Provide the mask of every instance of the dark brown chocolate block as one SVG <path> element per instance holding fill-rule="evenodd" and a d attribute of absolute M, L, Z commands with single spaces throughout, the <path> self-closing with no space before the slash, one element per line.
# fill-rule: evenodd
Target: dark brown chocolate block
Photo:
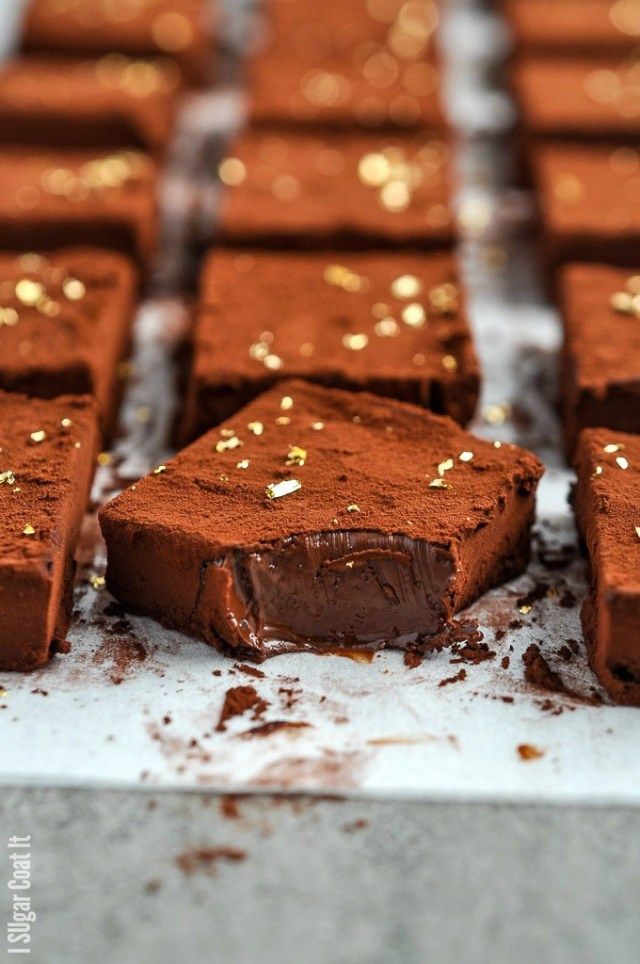
<path fill-rule="evenodd" d="M 450 146 L 433 134 L 386 136 L 379 134 L 317 134 L 297 132 L 285 137 L 263 131 L 249 131 L 238 139 L 218 170 L 225 187 L 217 229 L 218 238 L 229 244 L 310 247 L 338 247 L 413 246 L 426 249 L 451 245 L 455 238 L 454 219 L 450 204 Z"/>
<path fill-rule="evenodd" d="M 368 394 L 330 390 L 298 380 L 279 384 L 103 508 L 100 519 L 108 550 L 107 587 L 123 604 L 234 655 L 259 660 L 281 652 L 345 647 L 430 649 L 444 645 L 443 634 L 453 614 L 489 588 L 520 572 L 527 562 L 536 485 L 543 468 L 534 456 L 513 446 L 498 446 L 471 436 L 451 420 L 410 405 Z"/>
<path fill-rule="evenodd" d="M 117 367 L 128 355 L 132 320 L 136 305 L 137 273 L 131 261 L 113 252 L 89 248 L 60 250 L 48 257 L 32 254 L 18 256 L 0 255 L 0 388 L 43 398 L 72 394 L 94 394 L 103 431 L 107 436 L 114 430 L 121 385 Z"/>
<path fill-rule="evenodd" d="M 591 55 L 603 53 L 622 53 L 632 51 L 640 38 L 640 20 L 636 0 L 505 0 L 502 7 L 511 29 L 516 50 L 531 53 L 550 53 L 564 55 Z"/>
<path fill-rule="evenodd" d="M 640 263 L 640 154 L 630 147 L 569 146 L 552 144 L 538 148 L 533 154 L 532 167 L 537 185 L 544 253 L 550 268 L 569 261 L 594 261 L 617 264 L 632 268 Z"/>
<path fill-rule="evenodd" d="M 559 277 L 564 335 L 561 399 L 568 453 L 574 450 L 580 430 L 590 426 L 601 426 L 628 432 L 640 432 L 640 275 L 630 274 L 627 270 L 594 264 L 570 264 L 560 272 Z"/>
<path fill-rule="evenodd" d="M 94 60 L 70 60 L 29 57 L 12 61 L 0 68 L 0 143 L 66 148 L 71 147 L 108 148 L 129 147 L 141 148 L 156 154 L 164 152 L 171 136 L 180 78 L 179 73 L 172 61 L 136 60 L 117 53 Z"/>
<path fill-rule="evenodd" d="M 204 0 L 80 0 L 29 0 L 25 21 L 22 48 L 27 52 L 86 57 L 116 52 L 135 57 L 150 57 L 165 55 L 173 59 L 188 82 L 196 84 L 208 83 L 212 75 L 214 25 L 213 4 Z"/>
<path fill-rule="evenodd" d="M 219 251 L 212 251 L 204 267 L 194 342 L 192 368 L 188 388 L 183 437 L 188 441 L 225 419 L 261 392 L 283 378 L 300 377 L 331 387 L 365 390 L 419 404 L 449 415 L 465 425 L 476 409 L 480 377 L 455 260 L 452 256 L 387 253 L 341 255 L 337 260 L 330 255 Z"/>
<path fill-rule="evenodd" d="M 147 155 L 130 150 L 107 154 L 91 151 L 32 151 L 25 149 L 5 149 L 0 152 L 0 248 L 13 251 L 50 250 L 68 245 L 93 245 L 118 250 L 135 258 L 143 265 L 148 265 L 155 251 L 157 236 L 157 219 L 155 192 L 156 168 Z"/>
<path fill-rule="evenodd" d="M 266 44 L 250 60 L 248 82 L 252 123 L 304 123 L 322 126 L 408 127 L 443 125 L 445 121 L 440 95 L 440 80 L 435 40 L 439 18 L 438 5 L 432 0 L 409 3 L 403 1 L 382 4 L 377 10 L 364 0 L 352 0 L 347 4 L 338 0 L 326 0 L 320 5 L 313 0 L 274 0 L 268 7 Z"/>
<path fill-rule="evenodd" d="M 574 496 L 578 526 L 587 548 L 590 564 L 591 586 L 582 611 L 582 623 L 591 666 L 610 696 L 618 703 L 640 706 L 640 496 L 640 437 L 598 428 L 584 430 L 580 438 L 575 463 L 579 481 Z"/>
<path fill-rule="evenodd" d="M 512 85 L 520 114 L 520 125 L 525 138 L 590 142 L 606 141 L 638 144 L 640 127 L 640 66 L 636 60 L 610 56 L 606 58 L 526 58 L 517 62 L 512 69 Z"/>
<path fill-rule="evenodd" d="M 59 645 L 64 642 L 70 621 L 72 588 L 75 565 L 73 557 L 90 488 L 98 442 L 98 431 L 93 400 L 76 396 L 47 401 L 0 393 L 0 671 L 28 671 L 45 664 Z"/>

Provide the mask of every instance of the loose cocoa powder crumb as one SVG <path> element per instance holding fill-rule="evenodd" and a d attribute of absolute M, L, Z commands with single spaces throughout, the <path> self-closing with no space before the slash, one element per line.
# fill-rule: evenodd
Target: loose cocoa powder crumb
<path fill-rule="evenodd" d="M 418 668 L 422 663 L 422 656 L 417 650 L 407 649 L 404 653 L 404 664 L 407 668 L 412 669 Z"/>
<path fill-rule="evenodd" d="M 241 734 L 242 738 L 261 737 L 265 737 L 271 735 L 272 733 L 284 730 L 296 730 L 309 727 L 311 725 L 305 722 L 287 721 L 274 720 L 266 722 L 250 729 Z"/>
<path fill-rule="evenodd" d="M 245 664 L 234 664 L 234 669 L 235 669 L 247 675 L 257 678 L 265 678 L 265 673 L 256 667 Z"/>
<path fill-rule="evenodd" d="M 227 690 L 217 726 L 216 731 L 225 731 L 227 722 L 232 718 L 243 715 L 247 711 L 252 711 L 252 719 L 257 720 L 268 708 L 269 704 L 261 698 L 253 686 L 237 686 Z"/>
<path fill-rule="evenodd" d="M 368 820 L 362 818 L 353 821 L 353 822 L 345 824 L 342 829 L 346 833 L 352 833 L 366 828 L 369 824 Z"/>
<path fill-rule="evenodd" d="M 132 635 L 103 639 L 93 658 L 93 662 L 99 666 L 108 661 L 114 665 L 109 673 L 109 678 L 114 685 L 120 685 L 133 668 L 138 664 L 146 660 L 148 654 L 142 642 Z"/>
<path fill-rule="evenodd" d="M 475 665 L 488 660 L 492 659 L 496 656 L 496 652 L 490 649 L 487 643 L 482 640 L 482 635 L 480 634 L 476 637 L 471 637 L 464 643 L 456 643 L 450 648 L 455 657 L 449 661 L 451 664 L 464 663 Z"/>
<path fill-rule="evenodd" d="M 184 874 L 189 875 L 199 871 L 211 874 L 215 874 L 219 861 L 239 863 L 248 857 L 245 851 L 230 846 L 219 846 L 217 847 L 208 847 L 196 848 L 186 851 L 175 858 L 176 864 Z"/>
<path fill-rule="evenodd" d="M 503 669 L 508 669 L 510 664 L 510 657 L 507 655 L 503 657 L 501 661 L 501 665 Z"/>
<path fill-rule="evenodd" d="M 220 812 L 225 819 L 237 820 L 241 818 L 241 812 L 239 806 L 239 797 L 234 795 L 224 795 L 220 801 Z"/>
<path fill-rule="evenodd" d="M 546 752 L 530 744 L 521 744 L 517 746 L 517 751 L 521 759 L 528 762 L 543 757 Z"/>
<path fill-rule="evenodd" d="M 466 670 L 463 667 L 456 675 L 441 680 L 438 685 L 439 687 L 443 687 L 447 685 L 459 682 L 465 680 L 467 676 Z"/>
<path fill-rule="evenodd" d="M 522 657 L 525 667 L 525 679 L 528 683 L 555 692 L 566 692 L 565 687 L 558 673 L 552 670 L 537 644 L 532 643 L 527 648 Z"/>

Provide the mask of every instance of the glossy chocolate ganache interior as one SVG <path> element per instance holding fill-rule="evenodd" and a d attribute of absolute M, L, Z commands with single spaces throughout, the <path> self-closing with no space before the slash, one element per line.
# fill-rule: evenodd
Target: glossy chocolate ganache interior
<path fill-rule="evenodd" d="M 218 564 L 231 571 L 226 608 L 232 628 L 248 647 L 268 655 L 289 650 L 363 646 L 376 649 L 425 646 L 443 630 L 452 612 L 452 585 L 455 569 L 451 553 L 436 545 L 402 535 L 361 530 L 296 534 L 263 548 L 237 550 L 224 556 Z"/>

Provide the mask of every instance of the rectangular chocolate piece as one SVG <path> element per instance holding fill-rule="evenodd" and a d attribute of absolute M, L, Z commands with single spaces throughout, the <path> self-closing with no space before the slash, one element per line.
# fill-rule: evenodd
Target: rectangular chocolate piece
<path fill-rule="evenodd" d="M 0 671 L 28 671 L 44 665 L 65 639 L 70 621 L 75 549 L 92 479 L 98 442 L 98 431 L 93 400 L 80 397 L 63 397 L 49 402 L 0 392 Z"/>
<path fill-rule="evenodd" d="M 282 652 L 347 647 L 432 649 L 445 645 L 452 616 L 486 590 L 522 571 L 527 561 L 536 485 L 543 468 L 534 456 L 518 448 L 476 439 L 451 420 L 411 405 L 367 394 L 327 389 L 301 381 L 289 381 L 276 386 L 101 509 L 100 520 L 108 551 L 107 584 L 123 604 L 234 655 L 260 660 Z"/>
<path fill-rule="evenodd" d="M 561 399 L 567 447 L 570 454 L 574 450 L 580 430 L 589 426 L 601 426 L 628 432 L 640 432 L 640 276 L 626 270 L 598 264 L 570 264 L 560 272 L 559 281 L 564 338 L 561 385 L 562 391 Z"/>
<path fill-rule="evenodd" d="M 157 154 L 164 153 L 170 140 L 180 83 L 179 71 L 171 60 L 136 60 L 117 53 L 93 60 L 72 60 L 38 57 L 16 59 L 0 67 L 0 143 L 6 145 L 32 145 L 63 148 L 76 147 L 102 148 L 135 147 Z"/>
<path fill-rule="evenodd" d="M 249 131 L 239 137 L 218 170 L 225 187 L 217 228 L 218 237 L 228 244 L 308 247 L 412 247 L 428 249 L 452 245 L 455 239 L 455 224 L 450 202 L 450 145 L 432 133 L 413 135 L 290 133 L 285 137 L 259 130 Z"/>
<path fill-rule="evenodd" d="M 139 58 L 166 55 L 175 61 L 186 81 L 197 85 L 208 83 L 212 78 L 214 27 L 213 4 L 207 0 L 137 0 L 133 3 L 116 0 L 29 0 L 24 26 L 22 49 L 27 52 L 86 57 L 116 52 Z"/>
<path fill-rule="evenodd" d="M 323 255 L 276 252 L 239 252 L 214 250 L 205 263 L 194 339 L 192 368 L 188 387 L 183 436 L 188 441 L 220 422 L 277 381 L 298 376 L 331 387 L 365 390 L 419 404 L 449 415 L 464 425 L 475 413 L 480 378 L 455 259 L 449 255 L 423 255 L 395 253 Z"/>
<path fill-rule="evenodd" d="M 435 39 L 439 18 L 438 6 L 431 0 L 408 3 L 403 0 L 383 4 L 376 8 L 364 0 L 326 0 L 320 5 L 314 0 L 274 0 L 268 7 L 266 43 L 249 61 L 248 90 L 252 123 L 284 124 L 299 123 L 323 126 L 384 128 L 431 127 L 446 124 L 440 96 L 440 81 Z"/>
<path fill-rule="evenodd" d="M 69 394 L 93 394 L 96 398 L 102 430 L 108 437 L 114 429 L 121 389 L 117 366 L 128 356 L 132 322 L 136 306 L 137 274 L 132 261 L 113 252 L 92 248 L 61 249 L 48 257 L 37 255 L 0 255 L 0 389 L 46 398 Z"/>
<path fill-rule="evenodd" d="M 502 8 L 507 19 L 517 52 L 568 55 L 595 55 L 605 53 L 630 53 L 640 40 L 640 22 L 636 0 L 504 0 Z"/>
<path fill-rule="evenodd" d="M 544 253 L 550 268 L 569 261 L 591 261 L 606 262 L 632 268 L 640 263 L 640 177 L 638 152 L 628 147 L 607 147 L 558 145 L 541 146 L 533 154 L 532 167 L 537 186 Z"/>
<path fill-rule="evenodd" d="M 566 140 L 590 143 L 605 141 L 638 144 L 640 131 L 640 66 L 632 59 L 611 56 L 596 58 L 524 58 L 513 65 L 511 76 L 513 92 L 519 109 L 520 126 L 525 139 Z"/>
<path fill-rule="evenodd" d="M 157 240 L 156 167 L 147 155 L 130 150 L 109 154 L 92 151 L 38 151 L 8 148 L 0 151 L 0 248 L 13 251 L 50 250 L 68 245 L 92 245 L 119 250 L 147 267 L 154 254 Z"/>
<path fill-rule="evenodd" d="M 582 623 L 591 666 L 610 696 L 618 703 L 640 706 L 640 437 L 603 428 L 585 429 L 580 438 L 575 463 L 578 479 L 574 497 L 578 527 L 586 545 L 590 564 L 591 585 L 582 612 Z"/>

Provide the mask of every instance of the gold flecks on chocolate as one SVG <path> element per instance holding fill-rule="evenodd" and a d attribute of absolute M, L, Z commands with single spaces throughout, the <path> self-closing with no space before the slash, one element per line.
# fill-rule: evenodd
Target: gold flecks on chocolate
<path fill-rule="evenodd" d="M 324 429 L 325 428 L 325 424 L 324 423 L 320 421 L 315 421 L 317 422 L 312 423 L 311 428 L 315 431 L 320 431 Z"/>
<path fill-rule="evenodd" d="M 309 342 L 305 342 L 299 346 L 299 354 L 303 357 L 311 357 L 313 354 L 315 349 L 313 344 Z"/>
<path fill-rule="evenodd" d="M 564 174 L 555 179 L 552 188 L 554 194 L 557 199 L 564 203 L 574 205 L 581 201 L 584 196 L 584 186 L 578 177 L 572 174 Z"/>
<path fill-rule="evenodd" d="M 449 489 L 453 486 L 443 478 L 441 477 L 432 479 L 429 483 L 429 487 L 436 489 Z"/>
<path fill-rule="evenodd" d="M 405 324 L 413 328 L 419 328 L 423 327 L 426 321 L 426 313 L 422 305 L 416 302 L 412 302 L 402 309 L 401 316 Z"/>
<path fill-rule="evenodd" d="M 236 186 L 240 184 L 245 180 L 247 173 L 245 164 L 240 159 L 233 157 L 227 157 L 219 164 L 218 172 L 220 180 L 227 186 Z"/>
<path fill-rule="evenodd" d="M 38 430 L 31 433 L 29 437 L 31 443 L 37 444 L 41 443 L 46 440 L 47 436 L 45 430 Z"/>
<path fill-rule="evenodd" d="M 95 574 L 90 576 L 89 581 L 93 589 L 97 591 L 100 591 L 105 588 L 106 581 L 104 576 L 96 575 Z"/>
<path fill-rule="evenodd" d="M 391 294 L 396 298 L 402 300 L 414 298 L 418 296 L 422 289 L 422 282 L 415 276 L 410 274 L 406 274 L 396 278 L 391 285 Z"/>
<path fill-rule="evenodd" d="M 528 604 L 524 604 L 518 607 L 518 611 L 523 615 L 528 615 L 532 610 L 532 605 Z"/>
<path fill-rule="evenodd" d="M 279 416 L 275 418 L 275 423 L 280 426 L 288 426 L 291 422 L 291 417 L 282 415 L 284 416 Z"/>
<path fill-rule="evenodd" d="M 223 438 L 231 438 L 237 434 L 234 429 L 228 428 L 221 428 L 219 431 L 220 436 Z"/>
<path fill-rule="evenodd" d="M 347 506 L 347 512 L 352 513 L 357 513 L 361 511 L 359 506 L 356 503 L 352 503 Z"/>
<path fill-rule="evenodd" d="M 193 40 L 193 28 L 188 18 L 184 14 L 170 10 L 157 15 L 150 26 L 153 39 L 160 49 L 167 53 L 176 53 L 186 49 Z"/>
<path fill-rule="evenodd" d="M 604 471 L 603 467 L 599 465 L 594 468 L 593 475 L 593 477 L 598 477 L 602 475 Z"/>
<path fill-rule="evenodd" d="M 70 277 L 63 281 L 62 288 L 65 295 L 69 300 L 76 301 L 80 300 L 86 295 L 86 287 L 82 281 L 76 278 Z"/>
<path fill-rule="evenodd" d="M 636 535 L 640 540 L 640 526 L 634 526 Z"/>
<path fill-rule="evenodd" d="M 391 164 L 388 158 L 384 154 L 378 153 L 368 153 L 360 159 L 358 167 L 358 176 L 362 183 L 370 187 L 382 187 L 391 174 Z"/>
<path fill-rule="evenodd" d="M 603 451 L 608 454 L 614 454 L 624 449 L 624 443 L 610 443 L 603 446 Z"/>
<path fill-rule="evenodd" d="M 283 174 L 274 179 L 271 186 L 272 192 L 277 199 L 286 202 L 292 201 L 296 199 L 300 193 L 301 187 L 300 181 L 296 176 L 289 174 Z"/>
<path fill-rule="evenodd" d="M 45 294 L 45 288 L 41 283 L 24 278 L 18 281 L 15 286 L 15 295 L 19 302 L 26 306 L 32 307 L 36 306 L 38 302 Z"/>
<path fill-rule="evenodd" d="M 111 465 L 113 460 L 112 453 L 108 452 L 100 452 L 97 457 L 97 461 L 98 465 L 103 466 L 107 466 Z"/>
<path fill-rule="evenodd" d="M 256 421 L 248 423 L 247 427 L 250 432 L 256 436 L 262 435 L 264 430 L 264 426 L 262 422 Z"/>
<path fill-rule="evenodd" d="M 11 486 L 16 485 L 16 479 L 14 473 L 10 470 L 0 472 L 0 485 L 5 484 Z"/>
<path fill-rule="evenodd" d="M 439 463 L 437 467 L 438 476 L 443 477 L 445 472 L 452 470 L 454 466 L 454 461 L 451 457 Z"/>
<path fill-rule="evenodd" d="M 229 476 L 225 474 L 222 474 L 218 476 L 218 480 L 222 483 L 228 483 L 229 481 Z"/>
<path fill-rule="evenodd" d="M 135 412 L 135 416 L 136 420 L 139 424 L 144 425 L 148 424 L 151 418 L 151 408 L 148 406 L 139 406 Z"/>
<path fill-rule="evenodd" d="M 30 524 L 26 524 L 22 530 L 22 534 L 29 537 L 35 535 L 36 529 Z"/>
<path fill-rule="evenodd" d="M 381 319 L 375 324 L 374 329 L 375 334 L 379 337 L 394 337 L 400 334 L 400 327 L 393 317 L 388 316 Z"/>
<path fill-rule="evenodd" d="M 360 351 L 366 348 L 369 342 L 368 336 L 364 333 L 346 333 L 342 338 L 342 344 L 347 350 L 356 351 Z"/>
<path fill-rule="evenodd" d="M 412 359 L 413 364 L 417 367 L 423 367 L 426 363 L 426 356 L 422 353 L 415 353 Z"/>
<path fill-rule="evenodd" d="M 474 453 L 470 451 L 462 451 L 459 456 L 459 460 L 465 463 L 471 462 L 474 457 Z"/>
<path fill-rule="evenodd" d="M 347 267 L 337 264 L 331 264 L 324 270 L 323 275 L 324 280 L 327 284 L 338 287 L 349 292 L 357 292 L 362 290 L 368 286 L 368 279 L 355 273 Z"/>
<path fill-rule="evenodd" d="M 236 468 L 240 470 L 245 470 L 249 468 L 250 466 L 250 460 L 248 459 L 242 459 L 236 464 Z"/>
<path fill-rule="evenodd" d="M 458 367 L 458 361 L 453 355 L 447 354 L 442 357 L 441 362 L 446 371 L 453 372 L 457 371 Z"/>
<path fill-rule="evenodd" d="M 509 416 L 511 411 L 511 406 L 507 403 L 501 404 L 493 404 L 485 406 L 482 413 L 483 419 L 488 423 L 494 425 L 503 425 Z"/>
<path fill-rule="evenodd" d="M 302 483 L 296 479 L 289 479 L 267 484 L 266 491 L 267 499 L 272 500 L 284 497 L 299 491 L 302 487 Z"/>
<path fill-rule="evenodd" d="M 266 358 L 270 351 L 269 346 L 265 341 L 261 340 L 252 344 L 249 349 L 249 356 L 255 360 L 262 362 Z"/>
<path fill-rule="evenodd" d="M 286 466 L 304 466 L 307 458 L 307 451 L 300 446 L 294 445 L 289 449 L 286 461 Z"/>
<path fill-rule="evenodd" d="M 615 460 L 618 467 L 622 470 L 627 470 L 629 467 L 629 463 L 625 456 L 617 456 Z"/>
<path fill-rule="evenodd" d="M 18 323 L 19 319 L 18 311 L 11 307 L 0 307 L 0 326 L 13 327 Z"/>
<path fill-rule="evenodd" d="M 158 475 L 165 473 L 167 470 L 167 466 L 163 464 L 161 464 L 154 468 L 153 473 L 153 474 Z"/>
<path fill-rule="evenodd" d="M 284 365 L 282 358 L 272 353 L 268 353 L 265 357 L 263 361 L 264 366 L 269 370 L 274 371 L 282 369 Z"/>
<path fill-rule="evenodd" d="M 292 397 L 288 396 L 284 396 L 281 400 L 280 405 L 281 410 L 285 411 L 289 411 L 293 406 L 294 402 Z"/>
<path fill-rule="evenodd" d="M 453 314 L 458 310 L 459 304 L 459 299 L 457 287 L 452 283 L 445 283 L 431 287 L 428 293 L 429 300 L 433 310 L 438 314 L 443 315 L 448 315 Z"/>
<path fill-rule="evenodd" d="M 231 437 L 219 440 L 216 444 L 215 447 L 216 452 L 221 453 L 234 450 L 244 445 L 237 435 L 232 435 Z"/>

